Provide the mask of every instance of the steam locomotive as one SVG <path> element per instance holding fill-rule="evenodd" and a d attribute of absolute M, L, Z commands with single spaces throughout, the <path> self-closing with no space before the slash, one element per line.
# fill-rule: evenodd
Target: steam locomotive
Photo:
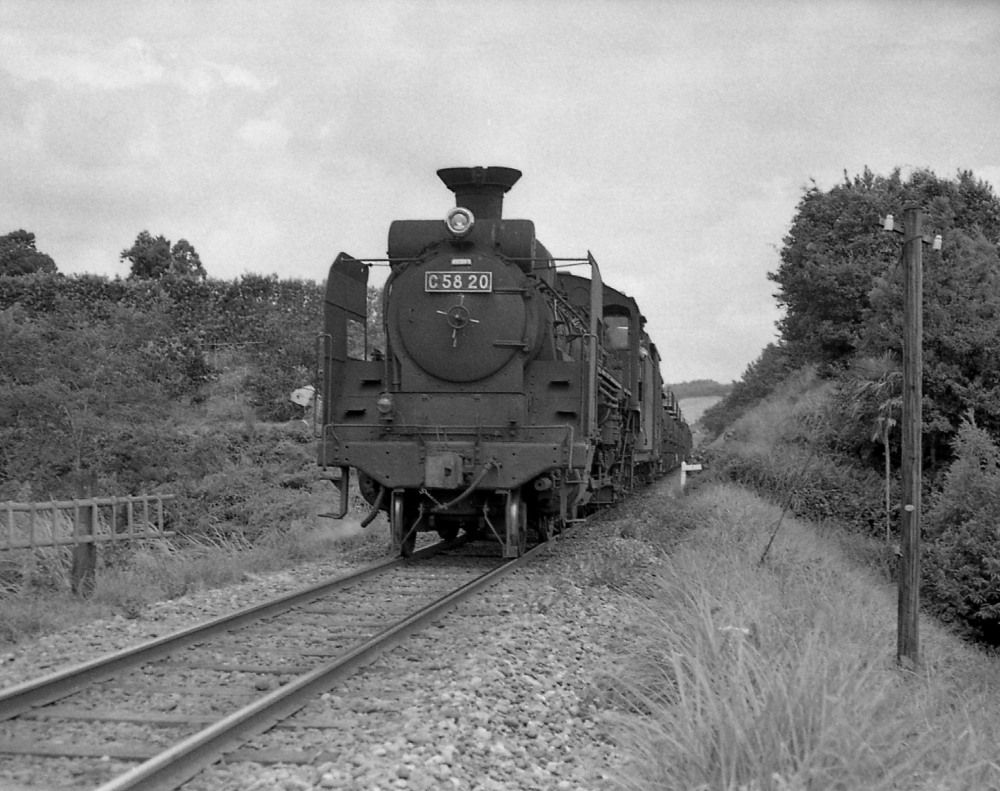
<path fill-rule="evenodd" d="M 365 336 L 369 259 L 359 260 L 341 252 L 330 268 L 318 357 L 320 388 L 318 464 L 324 469 L 340 468 L 341 517 L 346 512 L 350 467 L 356 468 L 359 488 L 373 508 L 364 523 L 386 510 L 395 552 L 411 555 L 418 532 L 435 531 L 446 540 L 464 531 L 475 538 L 499 540 L 506 558 L 523 554 L 529 536 L 541 542 L 594 509 L 619 501 L 629 490 L 678 466 L 691 449 L 691 434 L 673 395 L 663 387 L 657 349 L 643 329 L 645 321 L 634 299 L 604 284 L 595 258 L 555 259 L 536 238 L 532 221 L 502 219 L 503 197 L 522 175 L 518 170 L 503 167 L 463 167 L 438 170 L 438 175 L 457 200 L 444 219 L 392 221 L 388 237 L 389 276 L 383 291 L 384 349 L 372 349 Z M 574 264 L 589 268 L 589 278 L 563 271 Z"/>

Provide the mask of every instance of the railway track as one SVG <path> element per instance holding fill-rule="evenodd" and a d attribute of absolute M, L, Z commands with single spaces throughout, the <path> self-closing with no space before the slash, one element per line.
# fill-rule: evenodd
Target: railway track
<path fill-rule="evenodd" d="M 212 621 L 0 692 L 0 777 L 30 777 L 32 787 L 97 788 L 101 791 L 132 789 L 175 789 L 221 758 L 268 763 L 310 761 L 310 753 L 265 747 L 258 737 L 273 728 L 319 729 L 338 726 L 328 715 L 314 721 L 299 713 L 310 701 L 471 596 L 488 587 L 535 555 L 545 544 L 516 560 L 441 553 L 456 543 L 431 546 L 408 559 L 392 559 Z"/>

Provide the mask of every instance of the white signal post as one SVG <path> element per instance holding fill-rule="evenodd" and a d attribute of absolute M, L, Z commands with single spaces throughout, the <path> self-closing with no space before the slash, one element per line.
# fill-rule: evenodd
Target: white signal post
<path fill-rule="evenodd" d="M 680 486 L 682 493 L 685 486 L 687 472 L 702 471 L 702 464 L 688 464 L 682 461 L 681 465 Z"/>

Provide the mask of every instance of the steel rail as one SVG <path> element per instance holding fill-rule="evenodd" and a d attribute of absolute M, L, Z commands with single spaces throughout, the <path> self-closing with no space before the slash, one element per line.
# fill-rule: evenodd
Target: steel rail
<path fill-rule="evenodd" d="M 122 672 L 162 658 L 188 645 L 251 622 L 265 618 L 354 583 L 385 572 L 394 567 L 409 563 L 416 559 L 427 557 L 462 543 L 460 539 L 454 542 L 444 542 L 419 550 L 410 559 L 398 557 L 377 562 L 352 573 L 320 583 L 197 625 L 136 646 L 103 656 L 0 691 L 0 721 L 11 719 L 31 709 L 51 702 L 71 694 L 87 684 L 108 679 Z"/>
<path fill-rule="evenodd" d="M 338 659 L 317 668 L 180 742 L 153 758 L 99 787 L 96 791 L 171 791 L 217 761 L 226 753 L 292 715 L 306 705 L 311 698 L 324 692 L 355 670 L 368 664 L 427 624 L 438 619 L 457 604 L 499 581 L 504 576 L 551 545 L 551 541 L 537 546 L 517 559 L 511 560 L 462 586 L 387 629 Z"/>

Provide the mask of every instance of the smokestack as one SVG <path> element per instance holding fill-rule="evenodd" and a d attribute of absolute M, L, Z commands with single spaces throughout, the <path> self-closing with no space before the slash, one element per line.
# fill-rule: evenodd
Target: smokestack
<path fill-rule="evenodd" d="M 491 166 L 492 167 L 466 167 L 441 169 L 436 172 L 446 186 L 455 193 L 457 206 L 469 209 L 476 219 L 501 219 L 502 213 L 503 196 L 518 180 L 522 175 L 520 171 L 511 168 Z"/>

